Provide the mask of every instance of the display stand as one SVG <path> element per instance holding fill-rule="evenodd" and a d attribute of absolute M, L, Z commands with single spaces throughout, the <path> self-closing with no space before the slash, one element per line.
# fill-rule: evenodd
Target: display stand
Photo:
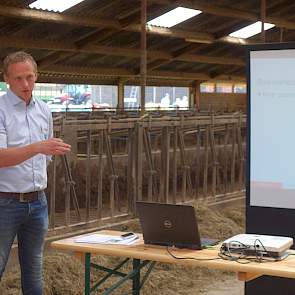
<path fill-rule="evenodd" d="M 285 236 L 293 237 L 295 242 L 295 186 L 294 157 L 295 153 L 294 142 L 295 134 L 294 130 L 295 114 L 295 43 L 281 43 L 279 44 L 261 44 L 247 47 L 248 65 L 247 79 L 248 105 L 248 121 L 246 199 L 246 233 L 252 233 Z M 245 288 L 245 295 L 295 295 L 295 280 L 267 276 L 263 276 L 246 283 Z"/>

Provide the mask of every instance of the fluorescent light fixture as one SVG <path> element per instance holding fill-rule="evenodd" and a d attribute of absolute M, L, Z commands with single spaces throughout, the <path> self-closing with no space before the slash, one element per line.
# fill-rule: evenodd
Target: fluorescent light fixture
<path fill-rule="evenodd" d="M 42 0 L 38 0 L 36 1 L 35 1 L 29 5 L 30 8 L 34 8 L 46 10 L 51 10 L 59 12 L 62 12 L 79 3 L 85 0 Z"/>
<path fill-rule="evenodd" d="M 203 12 L 199 10 L 198 10 L 181 7 L 178 7 L 174 9 L 152 20 L 146 23 L 149 25 L 164 27 L 170 28 L 171 27 L 197 15 Z"/>
<path fill-rule="evenodd" d="M 254 23 L 236 31 L 230 34 L 229 35 L 229 36 L 234 37 L 241 38 L 245 39 L 255 35 L 261 32 L 261 28 L 262 24 L 261 21 L 258 21 Z M 276 25 L 268 23 L 264 23 L 264 30 L 267 30 L 274 27 Z"/>

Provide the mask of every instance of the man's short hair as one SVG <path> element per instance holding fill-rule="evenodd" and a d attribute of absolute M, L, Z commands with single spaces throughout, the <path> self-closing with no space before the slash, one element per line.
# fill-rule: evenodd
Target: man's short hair
<path fill-rule="evenodd" d="M 19 51 L 17 52 L 12 53 L 8 55 L 7 55 L 3 62 L 3 71 L 4 75 L 7 75 L 8 73 L 8 69 L 9 65 L 20 62 L 25 62 L 27 61 L 31 63 L 34 69 L 35 73 L 37 73 L 37 66 L 36 62 L 33 57 L 29 54 L 23 51 Z"/>

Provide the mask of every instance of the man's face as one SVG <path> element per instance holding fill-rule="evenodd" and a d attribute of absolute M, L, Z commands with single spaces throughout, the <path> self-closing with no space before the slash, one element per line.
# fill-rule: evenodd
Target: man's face
<path fill-rule="evenodd" d="M 37 75 L 32 64 L 28 61 L 23 62 L 19 62 L 15 63 L 9 65 L 7 73 L 4 77 L 5 81 L 9 86 L 11 91 L 23 100 L 28 104 L 31 101 L 32 93 L 36 79 L 37 79 Z"/>

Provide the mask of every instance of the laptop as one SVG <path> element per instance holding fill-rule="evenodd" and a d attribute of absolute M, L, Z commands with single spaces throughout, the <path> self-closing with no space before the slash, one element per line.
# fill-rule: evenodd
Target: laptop
<path fill-rule="evenodd" d="M 266 235 L 254 234 L 240 234 L 232 237 L 224 241 L 223 241 L 222 245 L 223 249 L 229 251 L 233 253 L 241 253 L 247 255 L 261 255 L 267 257 L 279 257 L 283 256 L 286 252 L 293 244 L 293 238 L 289 237 L 277 236 Z"/>
<path fill-rule="evenodd" d="M 142 229 L 144 242 L 146 244 L 150 244 L 168 246 L 174 246 L 178 248 L 184 248 L 200 250 L 206 246 L 217 244 L 218 240 L 208 239 L 200 239 L 200 236 L 194 207 L 189 205 L 181 205 L 145 202 L 136 202 L 137 210 Z"/>

